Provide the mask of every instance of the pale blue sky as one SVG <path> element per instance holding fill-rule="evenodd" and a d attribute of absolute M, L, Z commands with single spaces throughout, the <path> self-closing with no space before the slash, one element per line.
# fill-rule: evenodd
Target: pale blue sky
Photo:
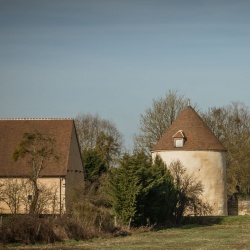
<path fill-rule="evenodd" d="M 132 146 L 131 137 L 137 130 L 139 123 L 139 116 L 152 104 L 152 99 L 161 97 L 170 89 L 175 90 L 189 98 L 205 111 L 209 107 L 226 105 L 233 101 L 241 101 L 250 107 L 250 0 L 244 0 L 132 0 L 0 0 L 0 118 L 41 117 L 74 117 L 80 113 L 97 113 L 103 118 L 112 120 L 124 135 L 126 144 Z"/>

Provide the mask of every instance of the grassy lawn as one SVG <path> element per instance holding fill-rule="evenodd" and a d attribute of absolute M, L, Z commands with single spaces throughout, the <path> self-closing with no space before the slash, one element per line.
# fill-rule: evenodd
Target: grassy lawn
<path fill-rule="evenodd" d="M 188 224 L 182 227 L 163 230 L 152 232 L 136 233 L 130 236 L 107 239 L 95 239 L 87 241 L 75 242 L 68 242 L 62 245 L 62 244 L 46 246 L 34 246 L 32 249 L 62 249 L 84 249 L 88 250 L 99 249 L 118 249 L 122 250 L 129 249 L 194 249 L 204 249 L 221 250 L 225 249 L 236 250 L 250 249 L 250 216 L 236 216 L 234 217 L 230 216 L 228 217 L 217 217 L 206 219 L 205 223 L 206 225 Z M 24 247 L 24 249 L 31 249 L 30 247 Z M 18 249 L 23 248 L 19 246 Z"/>

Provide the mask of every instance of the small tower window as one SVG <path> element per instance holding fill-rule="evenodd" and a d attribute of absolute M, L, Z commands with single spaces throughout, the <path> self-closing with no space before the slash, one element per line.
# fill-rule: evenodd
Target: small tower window
<path fill-rule="evenodd" d="M 182 130 L 180 130 L 176 132 L 173 137 L 174 139 L 174 147 L 178 148 L 182 148 L 184 146 L 185 138 L 184 134 Z"/>
<path fill-rule="evenodd" d="M 184 143 L 184 139 L 182 138 L 177 138 L 175 139 L 174 140 L 174 146 L 180 148 L 178 147 L 183 147 Z"/>

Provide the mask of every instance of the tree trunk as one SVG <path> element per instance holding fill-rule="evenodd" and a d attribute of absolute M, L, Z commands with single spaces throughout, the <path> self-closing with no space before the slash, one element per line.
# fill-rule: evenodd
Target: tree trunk
<path fill-rule="evenodd" d="M 29 214 L 35 214 L 38 200 L 39 192 L 39 190 L 37 184 L 37 180 L 32 180 L 33 187 L 34 193 L 34 197 L 32 199 L 30 207 Z"/>
<path fill-rule="evenodd" d="M 127 229 L 130 230 L 131 228 L 132 216 L 129 220 L 128 227 Z"/>

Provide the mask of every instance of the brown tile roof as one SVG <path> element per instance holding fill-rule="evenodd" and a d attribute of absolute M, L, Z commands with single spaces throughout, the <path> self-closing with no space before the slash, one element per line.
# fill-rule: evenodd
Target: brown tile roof
<path fill-rule="evenodd" d="M 43 134 L 47 134 L 52 135 L 55 140 L 55 151 L 58 158 L 57 160 L 50 160 L 45 168 L 41 172 L 42 176 L 65 176 L 67 172 L 68 161 L 69 157 L 69 152 L 72 134 L 74 130 L 74 123 L 73 119 L 0 119 L 0 177 L 9 176 L 9 177 L 20 176 L 29 176 L 29 166 L 25 160 L 26 159 L 19 158 L 17 162 L 14 162 L 13 157 L 13 152 L 18 146 L 22 138 L 24 133 L 29 133 L 37 131 Z"/>
<path fill-rule="evenodd" d="M 177 118 L 165 133 L 151 150 L 152 152 L 166 150 L 208 150 L 223 151 L 227 151 L 210 129 L 196 112 L 191 106 L 187 106 L 180 114 Z M 180 148 L 174 148 L 174 140 L 173 136 L 180 130 L 181 130 L 185 136 L 184 146 Z"/>

